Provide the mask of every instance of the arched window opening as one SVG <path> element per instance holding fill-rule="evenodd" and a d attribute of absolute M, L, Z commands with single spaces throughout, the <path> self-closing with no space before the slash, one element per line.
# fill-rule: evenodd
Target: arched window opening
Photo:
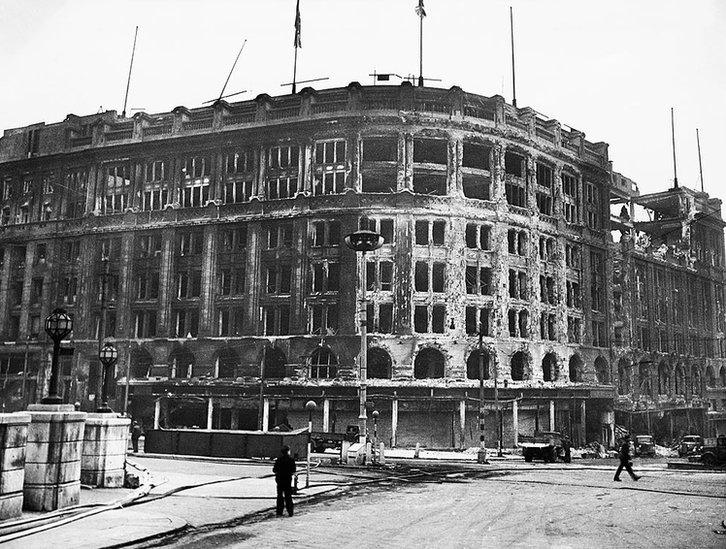
<path fill-rule="evenodd" d="M 602 356 L 598 356 L 595 361 L 595 368 L 596 380 L 598 384 L 610 384 L 610 375 L 609 366 L 606 359 Z"/>
<path fill-rule="evenodd" d="M 313 352 L 310 358 L 310 378 L 325 379 L 334 378 L 337 374 L 338 364 L 338 360 L 335 354 L 327 347 L 317 347 Z"/>
<path fill-rule="evenodd" d="M 218 356 L 218 378 L 236 378 L 236 367 L 239 362 L 239 358 L 236 352 L 230 348 L 226 348 L 221 350 Z"/>
<path fill-rule="evenodd" d="M 629 361 L 625 358 L 621 358 L 618 363 L 618 394 L 623 395 L 629 394 L 630 390 L 630 381 L 631 365 Z"/>
<path fill-rule="evenodd" d="M 480 380 L 480 357 L 483 364 L 483 379 L 486 380 L 490 379 L 490 356 L 488 350 L 483 350 L 479 351 L 478 349 L 471 352 L 467 360 L 467 379 L 471 379 Z"/>
<path fill-rule="evenodd" d="M 177 348 L 169 355 L 170 377 L 173 378 L 187 378 L 192 377 L 193 369 L 195 360 L 193 354 L 189 351 L 182 348 Z"/>
<path fill-rule="evenodd" d="M 391 379 L 391 373 L 392 361 L 390 355 L 385 350 L 376 347 L 368 350 L 367 361 L 367 373 L 369 378 L 382 379 Z"/>
<path fill-rule="evenodd" d="M 286 366 L 287 359 L 281 350 L 275 347 L 265 347 L 264 366 L 264 377 L 271 379 L 281 379 L 287 377 Z"/>
<path fill-rule="evenodd" d="M 142 348 L 137 348 L 132 352 L 131 361 L 131 377 L 137 379 L 150 377 L 153 364 L 153 359 L 147 350 Z"/>
<path fill-rule="evenodd" d="M 583 373 L 584 361 L 578 354 L 574 354 L 569 360 L 569 380 L 572 382 L 583 382 Z"/>
<path fill-rule="evenodd" d="M 557 380 L 558 376 L 557 358 L 555 353 L 551 352 L 545 355 L 542 361 L 543 380 L 547 382 L 552 382 Z"/>
<path fill-rule="evenodd" d="M 439 378 L 444 378 L 445 360 L 441 352 L 433 348 L 424 348 L 418 353 L 414 362 L 414 376 L 416 379 Z"/>
<path fill-rule="evenodd" d="M 668 365 L 664 362 L 661 362 L 658 367 L 658 393 L 661 395 L 668 395 L 670 386 L 670 373 Z"/>
<path fill-rule="evenodd" d="M 711 388 L 716 387 L 716 378 L 714 370 L 712 366 L 708 366 L 706 370 L 706 379 L 707 387 Z"/>
<path fill-rule="evenodd" d="M 691 370 L 691 394 L 695 396 L 700 396 L 702 391 L 702 382 L 700 369 L 696 366 L 693 366 Z"/>
<path fill-rule="evenodd" d="M 523 351 L 519 351 L 513 354 L 510 364 L 511 372 L 511 379 L 514 381 L 524 381 L 527 377 L 527 357 Z"/>
<path fill-rule="evenodd" d="M 641 395 L 651 395 L 650 363 L 642 362 L 639 365 L 638 372 L 639 390 Z"/>
<path fill-rule="evenodd" d="M 682 366 L 678 365 L 675 372 L 675 394 L 680 395 L 686 395 L 686 387 L 685 372 Z"/>

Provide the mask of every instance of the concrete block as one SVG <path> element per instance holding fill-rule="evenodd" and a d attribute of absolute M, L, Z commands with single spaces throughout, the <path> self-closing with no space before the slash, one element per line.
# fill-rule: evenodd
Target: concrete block
<path fill-rule="evenodd" d="M 117 440 L 110 440 L 106 441 L 100 440 L 85 440 L 83 443 L 83 455 L 100 455 L 105 453 L 118 454 L 125 454 L 128 447 L 128 443 L 126 439 Z"/>
<path fill-rule="evenodd" d="M 25 445 L 18 447 L 12 447 L 0 448 L 0 471 L 6 471 L 20 469 L 24 467 L 25 460 L 26 458 Z"/>
<path fill-rule="evenodd" d="M 24 489 L 24 498 L 23 507 L 28 510 L 37 511 L 49 511 L 79 504 L 80 494 L 80 479 L 76 481 L 63 484 L 47 485 L 25 484 Z"/>
<path fill-rule="evenodd" d="M 5 470 L 0 471 L 0 495 L 11 493 L 22 492 L 25 475 L 24 467 L 23 469 Z"/>
<path fill-rule="evenodd" d="M 41 463 L 61 461 L 76 461 L 80 459 L 83 447 L 81 440 L 63 443 L 57 442 L 29 442 L 26 450 L 25 463 Z"/>
<path fill-rule="evenodd" d="M 125 473 L 124 469 L 119 469 L 117 470 L 82 470 L 81 475 L 81 483 L 85 485 L 96 486 L 102 486 L 108 488 L 119 488 L 124 486 L 124 477 Z"/>
<path fill-rule="evenodd" d="M 32 463 L 26 463 L 25 468 L 25 482 L 32 484 L 46 484 L 46 485 L 67 483 L 80 478 L 81 461 L 64 462 Z"/>
<path fill-rule="evenodd" d="M 122 454 L 113 454 L 89 456 L 84 454 L 81 459 L 81 466 L 82 470 L 124 469 L 126 460 L 126 453 Z"/>
<path fill-rule="evenodd" d="M 124 471 L 129 435 L 130 419 L 118 417 L 112 414 L 90 414 L 85 425 L 83 447 L 83 456 L 81 460 L 82 478 L 84 483 L 99 487 L 118 487 L 123 485 Z"/>
<path fill-rule="evenodd" d="M 23 502 L 23 491 L 1 495 L 0 496 L 0 519 L 5 520 L 18 517 L 22 514 Z"/>

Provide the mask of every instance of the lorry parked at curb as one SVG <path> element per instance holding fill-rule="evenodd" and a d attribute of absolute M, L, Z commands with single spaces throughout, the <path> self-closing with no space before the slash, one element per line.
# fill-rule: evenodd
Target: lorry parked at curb
<path fill-rule="evenodd" d="M 721 435 L 715 438 L 706 438 L 703 445 L 700 460 L 706 465 L 713 466 L 726 464 L 726 435 Z"/>

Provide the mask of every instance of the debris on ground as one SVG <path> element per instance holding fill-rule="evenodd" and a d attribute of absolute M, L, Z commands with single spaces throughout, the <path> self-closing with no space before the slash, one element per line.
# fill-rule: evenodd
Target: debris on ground
<path fill-rule="evenodd" d="M 669 448 L 664 446 L 657 445 L 654 445 L 656 457 L 678 457 L 678 453 L 676 449 Z"/>

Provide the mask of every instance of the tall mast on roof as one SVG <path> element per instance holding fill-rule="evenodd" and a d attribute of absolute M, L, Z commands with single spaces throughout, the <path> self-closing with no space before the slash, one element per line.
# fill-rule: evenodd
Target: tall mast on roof
<path fill-rule="evenodd" d="M 128 75 L 125 95 L 122 113 L 122 117 L 125 118 L 126 116 L 127 101 L 129 92 L 132 70 L 134 58 L 137 39 L 138 31 L 138 24 L 135 29 L 134 41 L 133 42 L 132 53 Z"/>
<path fill-rule="evenodd" d="M 679 187 L 677 175 L 676 151 L 675 146 L 674 116 L 674 110 L 671 106 L 671 119 L 672 141 L 673 167 L 674 175 L 674 189 L 678 189 Z"/>
<path fill-rule="evenodd" d="M 513 98 L 512 103 L 515 108 L 517 106 L 516 91 L 515 57 L 514 43 L 513 22 L 513 10 L 510 5 L 510 30 L 511 52 L 512 76 L 513 94 Z"/>

